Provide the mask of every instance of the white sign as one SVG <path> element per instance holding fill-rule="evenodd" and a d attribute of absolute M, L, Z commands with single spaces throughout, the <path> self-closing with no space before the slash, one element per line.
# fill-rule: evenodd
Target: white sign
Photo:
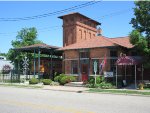
<path fill-rule="evenodd" d="M 104 77 L 113 77 L 113 72 L 104 72 Z"/>
<path fill-rule="evenodd" d="M 94 61 L 94 71 L 96 74 L 97 70 L 97 61 Z"/>

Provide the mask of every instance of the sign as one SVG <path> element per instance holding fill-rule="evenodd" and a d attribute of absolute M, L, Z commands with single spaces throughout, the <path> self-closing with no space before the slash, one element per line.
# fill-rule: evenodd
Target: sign
<path fill-rule="evenodd" d="M 96 74 L 97 70 L 97 61 L 95 59 L 94 64 L 94 71 Z"/>
<path fill-rule="evenodd" d="M 97 68 L 97 64 L 98 64 L 96 60 L 94 62 L 94 66 L 95 78 L 95 85 L 96 83 L 96 76 Z"/>
<path fill-rule="evenodd" d="M 113 72 L 104 72 L 104 77 L 113 77 Z"/>

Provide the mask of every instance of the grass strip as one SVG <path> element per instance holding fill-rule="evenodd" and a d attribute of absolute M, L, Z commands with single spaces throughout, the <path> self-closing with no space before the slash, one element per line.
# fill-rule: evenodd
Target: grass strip
<path fill-rule="evenodd" d="M 30 85 L 26 85 L 14 84 L 8 84 L 2 83 L 4 84 L 0 84 L 0 86 L 7 86 L 5 87 L 9 86 L 12 87 L 25 88 L 43 88 L 43 86 Z"/>
<path fill-rule="evenodd" d="M 150 95 L 150 92 L 138 91 L 134 90 L 136 91 L 130 90 L 118 90 L 120 89 L 116 90 L 118 89 L 114 90 L 110 90 L 100 89 L 89 89 L 89 92 L 99 92 L 106 93 L 119 94 L 127 94 L 138 95 L 136 94 L 141 95 Z"/>

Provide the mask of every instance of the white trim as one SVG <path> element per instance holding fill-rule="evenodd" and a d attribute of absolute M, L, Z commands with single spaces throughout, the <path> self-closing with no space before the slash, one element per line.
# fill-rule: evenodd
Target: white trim
<path fill-rule="evenodd" d="M 106 57 L 107 60 L 108 59 L 118 59 L 118 57 Z M 101 57 L 99 58 L 90 58 L 93 59 L 104 59 L 105 57 Z"/>
<path fill-rule="evenodd" d="M 81 59 L 79 60 L 91 59 L 104 59 L 104 57 L 99 57 L 101 58 L 80 58 Z M 78 60 L 79 58 L 76 58 L 72 59 L 63 59 L 63 61 L 68 60 Z M 118 59 L 118 57 L 107 57 L 107 59 Z"/>

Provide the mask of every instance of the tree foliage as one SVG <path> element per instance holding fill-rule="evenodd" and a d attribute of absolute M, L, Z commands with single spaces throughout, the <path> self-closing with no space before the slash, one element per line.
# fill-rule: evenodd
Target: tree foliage
<path fill-rule="evenodd" d="M 141 55 L 145 57 L 145 66 L 148 67 L 150 66 L 150 1 L 136 1 L 135 4 L 134 13 L 135 17 L 131 19 L 131 23 L 134 29 L 130 34 L 130 41 L 134 46 L 135 44 L 135 47 Z"/>
<path fill-rule="evenodd" d="M 5 53 L 0 53 L 0 56 L 5 56 L 6 58 L 7 54 Z"/>
<path fill-rule="evenodd" d="M 31 45 L 39 43 L 43 43 L 41 41 L 37 40 L 37 32 L 36 28 L 32 27 L 33 28 L 22 28 L 18 33 L 15 40 L 14 41 L 13 39 L 11 43 L 13 48 L 18 48 Z M 15 62 L 20 61 L 26 56 L 31 59 L 32 57 L 33 59 L 33 55 L 28 53 L 18 52 L 12 49 L 11 48 L 8 52 L 7 56 L 9 60 L 12 60 L 10 61 Z"/>

